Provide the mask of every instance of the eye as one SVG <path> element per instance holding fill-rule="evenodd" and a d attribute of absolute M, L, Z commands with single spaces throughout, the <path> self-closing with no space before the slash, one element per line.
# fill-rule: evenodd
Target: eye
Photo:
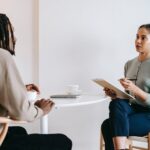
<path fill-rule="evenodd" d="M 146 40 L 147 39 L 146 36 L 142 36 L 141 38 L 142 40 Z"/>

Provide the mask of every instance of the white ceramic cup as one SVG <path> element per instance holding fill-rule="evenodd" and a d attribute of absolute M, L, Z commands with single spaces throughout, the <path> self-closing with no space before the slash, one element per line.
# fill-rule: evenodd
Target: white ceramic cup
<path fill-rule="evenodd" d="M 27 97 L 29 101 L 35 101 L 37 97 L 37 92 L 35 91 L 28 91 L 27 93 Z"/>
<path fill-rule="evenodd" d="M 80 89 L 79 91 L 79 85 L 75 84 L 71 85 L 68 85 L 67 88 L 67 94 L 72 95 L 79 95 L 81 91 Z"/>

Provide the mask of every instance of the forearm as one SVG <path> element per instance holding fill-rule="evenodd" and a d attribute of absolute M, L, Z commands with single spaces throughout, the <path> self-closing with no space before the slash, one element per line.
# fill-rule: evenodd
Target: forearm
<path fill-rule="evenodd" d="M 121 85 L 126 89 L 124 90 L 130 91 L 135 97 L 136 98 L 142 101 L 143 102 L 147 102 L 147 99 L 149 102 L 148 97 L 148 93 L 147 93 L 141 89 L 131 81 L 127 79 L 121 79 L 120 81 Z"/>
<path fill-rule="evenodd" d="M 147 93 L 142 90 L 138 87 L 136 87 L 136 88 L 133 92 L 133 93 L 135 96 L 136 97 L 141 100 L 141 101 L 146 102 L 147 97 Z"/>

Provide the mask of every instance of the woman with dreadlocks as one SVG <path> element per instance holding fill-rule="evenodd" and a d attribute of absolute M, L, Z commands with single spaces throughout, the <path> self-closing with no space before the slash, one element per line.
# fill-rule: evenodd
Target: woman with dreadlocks
<path fill-rule="evenodd" d="M 38 118 L 42 117 L 44 115 L 48 114 L 52 108 L 54 103 L 48 99 L 41 99 L 37 101 L 33 104 L 27 100 L 27 90 L 31 90 L 33 89 L 39 92 L 38 87 L 33 84 L 30 84 L 25 86 L 19 74 L 18 70 L 12 57 L 12 55 L 15 55 L 15 39 L 13 29 L 10 21 L 8 17 L 4 14 L 0 14 L 0 116 L 4 116 L 12 118 L 18 120 L 23 120 L 29 122 L 33 121 Z M 24 128 L 20 127 L 9 127 L 8 132 L 4 141 L 0 148 L 0 150 L 71 150 L 72 144 L 71 140 L 66 136 L 62 134 L 49 134 L 45 135 L 43 134 L 28 134 Z"/>

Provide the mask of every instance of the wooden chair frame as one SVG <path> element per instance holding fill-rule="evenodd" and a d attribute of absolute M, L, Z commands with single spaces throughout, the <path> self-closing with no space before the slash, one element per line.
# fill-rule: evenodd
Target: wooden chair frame
<path fill-rule="evenodd" d="M 130 136 L 128 137 L 129 143 L 129 150 L 134 150 L 134 148 L 141 150 L 150 150 L 150 131 L 147 136 L 140 137 L 138 136 Z M 133 145 L 133 141 L 142 142 L 147 143 L 148 147 L 147 145 L 147 148 L 145 148 L 141 146 L 137 146 Z"/>
<path fill-rule="evenodd" d="M 150 150 L 150 131 L 147 136 L 140 137 L 138 136 L 129 136 L 127 140 L 128 145 L 129 149 L 130 150 Z M 133 141 L 142 142 L 149 144 L 148 145 L 148 146 L 149 147 L 145 148 L 141 146 L 137 146 L 133 145 Z M 105 146 L 102 133 L 100 133 L 100 150 L 104 150 L 105 149 L 104 146 Z"/>
<path fill-rule="evenodd" d="M 0 144 L 1 146 L 3 142 L 7 133 L 8 129 L 10 123 L 15 124 L 21 123 L 25 123 L 25 121 L 22 121 L 14 120 L 4 117 L 0 117 L 0 126 L 1 124 L 0 129 Z"/>

